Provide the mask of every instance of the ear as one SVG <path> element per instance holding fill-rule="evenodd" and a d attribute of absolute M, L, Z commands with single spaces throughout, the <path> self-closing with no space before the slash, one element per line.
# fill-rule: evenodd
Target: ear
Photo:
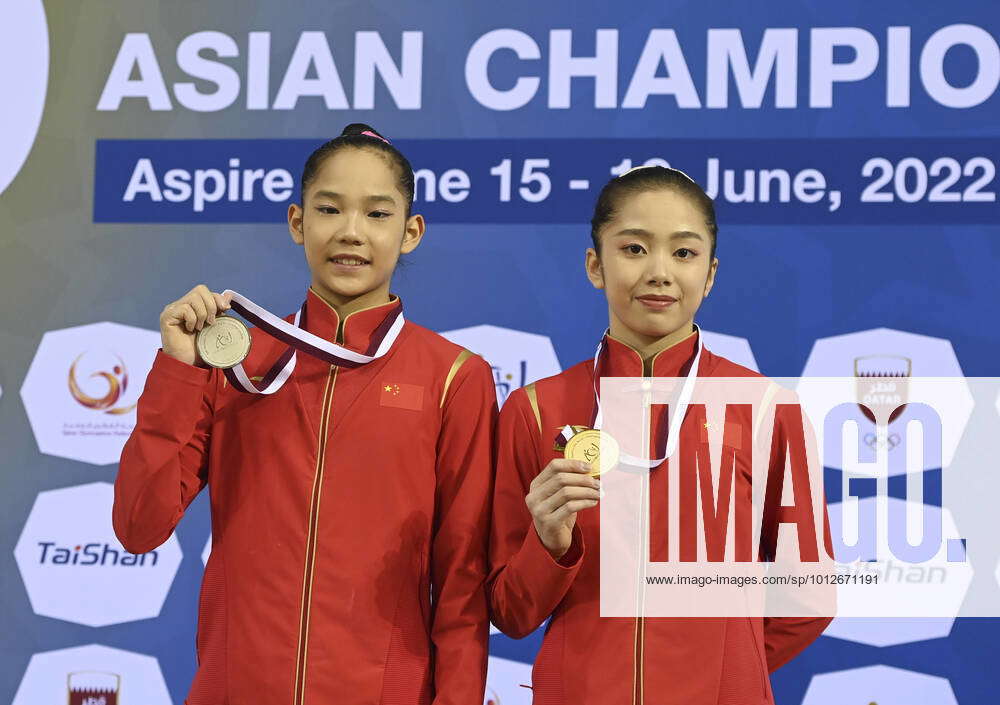
<path fill-rule="evenodd" d="M 302 207 L 293 203 L 289 205 L 287 216 L 289 232 L 293 241 L 299 245 L 303 245 L 304 241 L 303 222 L 304 212 Z"/>
<path fill-rule="evenodd" d="M 713 258 L 707 278 L 703 296 L 703 299 L 707 297 L 713 286 L 719 262 L 718 258 Z"/>
<path fill-rule="evenodd" d="M 586 250 L 585 268 L 588 278 L 593 286 L 597 289 L 605 289 L 604 274 L 599 255 L 595 249 L 591 247 Z"/>
<path fill-rule="evenodd" d="M 413 251 L 420 243 L 425 232 L 426 226 L 423 216 L 418 214 L 414 214 L 409 217 L 406 222 L 400 250 L 400 254 L 407 254 Z"/>

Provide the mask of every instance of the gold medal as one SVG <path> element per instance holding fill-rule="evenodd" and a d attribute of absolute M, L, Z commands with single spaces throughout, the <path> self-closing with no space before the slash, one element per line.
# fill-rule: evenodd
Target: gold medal
<path fill-rule="evenodd" d="M 617 441 L 608 433 L 593 429 L 587 429 L 574 434 L 566 443 L 564 454 L 566 458 L 581 461 L 588 462 L 591 466 L 590 475 L 596 477 L 611 469 L 618 463 L 620 451 Z M 602 443 L 604 451 L 602 456 Z"/>
<path fill-rule="evenodd" d="M 216 317 L 215 322 L 202 328 L 198 333 L 196 339 L 196 346 L 201 359 L 208 365 L 216 368 L 229 369 L 242 362 L 249 353 L 251 345 L 251 338 L 249 330 L 243 322 L 232 316 L 221 315 Z"/>

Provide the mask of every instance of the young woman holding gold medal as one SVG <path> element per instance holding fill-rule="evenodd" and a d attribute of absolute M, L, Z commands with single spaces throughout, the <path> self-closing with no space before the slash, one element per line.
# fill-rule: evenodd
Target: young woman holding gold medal
<path fill-rule="evenodd" d="M 414 180 L 411 165 L 397 149 L 367 125 L 352 125 L 311 154 L 302 174 L 302 204 L 289 207 L 288 226 L 294 243 L 303 246 L 312 277 L 304 305 L 296 314 L 280 319 L 234 291 L 217 293 L 199 285 L 164 309 L 160 318 L 162 343 L 138 404 L 138 423 L 123 452 L 115 488 L 114 527 L 123 545 L 132 552 L 151 551 L 168 538 L 190 502 L 206 484 L 210 487 L 213 543 L 202 586 L 197 637 L 198 669 L 186 703 L 216 705 L 224 702 L 337 703 L 480 703 L 484 693 L 488 623 L 484 590 L 491 482 L 491 446 L 497 399 L 491 371 L 485 360 L 402 318 L 402 302 L 388 290 L 399 256 L 416 249 L 426 229 L 421 215 L 411 214 Z M 224 312 L 231 308 L 256 325 L 252 330 Z"/>
<path fill-rule="evenodd" d="M 684 377 L 678 397 L 679 412 L 657 422 L 664 452 L 655 457 L 670 458 L 679 440 L 699 431 L 683 418 L 695 377 L 751 377 L 760 375 L 706 350 L 693 317 L 714 284 L 717 268 L 715 206 L 699 185 L 680 171 L 659 166 L 637 168 L 610 181 L 600 193 L 591 224 L 593 245 L 586 253 L 586 274 L 595 288 L 605 291 L 610 325 L 594 358 L 521 389 L 508 398 L 499 416 L 491 550 L 491 571 L 487 586 L 493 623 L 510 636 L 520 639 L 551 617 L 532 673 L 534 705 L 761 705 L 773 702 L 768 674 L 802 650 L 824 630 L 829 618 L 601 618 L 599 600 L 600 472 L 614 466 L 620 451 L 611 436 L 602 432 L 598 385 L 600 377 Z M 665 492 L 666 475 L 655 466 L 661 461 L 648 461 L 650 497 Z"/>

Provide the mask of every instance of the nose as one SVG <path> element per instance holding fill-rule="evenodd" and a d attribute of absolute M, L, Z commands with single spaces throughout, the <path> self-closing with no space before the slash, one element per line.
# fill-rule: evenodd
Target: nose
<path fill-rule="evenodd" d="M 350 211 L 341 220 L 340 227 L 336 233 L 337 240 L 344 244 L 357 246 L 362 245 L 364 241 L 362 223 L 361 225 L 362 215 L 357 211 Z"/>
<path fill-rule="evenodd" d="M 669 285 L 673 280 L 672 266 L 673 262 L 668 248 L 657 248 L 646 257 L 647 269 L 647 283 L 652 285 L 661 286 Z"/>

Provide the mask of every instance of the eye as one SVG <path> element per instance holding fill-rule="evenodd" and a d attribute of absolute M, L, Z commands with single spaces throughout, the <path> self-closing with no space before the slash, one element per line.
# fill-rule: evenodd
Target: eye
<path fill-rule="evenodd" d="M 696 256 L 697 252 L 687 248 L 681 248 L 674 254 L 684 259 L 690 259 Z M 687 256 L 685 256 L 681 253 L 687 253 Z"/>
<path fill-rule="evenodd" d="M 368 216 L 377 219 L 381 219 L 386 218 L 391 216 L 391 213 L 386 211 L 378 210 L 369 213 Z"/>
<path fill-rule="evenodd" d="M 340 212 L 336 207 L 327 205 L 321 205 L 316 208 L 317 211 L 324 214 L 335 214 Z"/>
<path fill-rule="evenodd" d="M 646 252 L 642 246 L 642 245 L 635 243 L 631 243 L 620 248 L 627 253 L 625 254 L 636 255 L 640 255 Z"/>

